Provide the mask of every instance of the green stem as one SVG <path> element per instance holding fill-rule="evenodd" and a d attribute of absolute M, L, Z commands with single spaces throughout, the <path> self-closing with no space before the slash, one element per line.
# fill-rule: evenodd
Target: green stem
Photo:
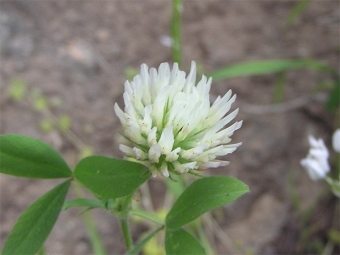
<path fill-rule="evenodd" d="M 207 253 L 207 254 L 214 255 L 215 253 L 212 248 L 211 246 L 208 238 L 204 231 L 203 227 L 201 223 L 200 223 L 196 225 L 196 229 L 203 246 L 206 249 Z"/>
<path fill-rule="evenodd" d="M 126 254 L 130 255 L 137 255 L 139 252 L 149 240 L 153 237 L 166 226 L 162 225 L 152 232 L 147 235 L 147 237 L 146 237 L 142 240 L 131 250 Z"/>
<path fill-rule="evenodd" d="M 173 61 L 178 63 L 179 66 L 181 66 L 181 20 L 182 4 L 182 0 L 173 0 L 173 7 L 171 24 L 171 28 L 172 46 Z"/>
<path fill-rule="evenodd" d="M 128 221 L 127 217 L 120 219 L 121 226 L 125 243 L 127 250 L 130 250 L 132 248 L 133 244 L 132 238 L 129 227 L 128 222 Z"/>
<path fill-rule="evenodd" d="M 106 253 L 103 244 L 99 235 L 95 224 L 91 214 L 89 213 L 91 212 L 87 212 L 83 214 L 83 219 L 84 219 L 88 234 L 90 239 L 94 254 L 102 255 L 106 255 Z M 73 182 L 74 184 L 75 192 L 79 198 L 83 198 L 84 194 L 82 188 L 81 188 L 79 183 L 75 182 Z"/>
<path fill-rule="evenodd" d="M 155 215 L 139 209 L 133 209 L 129 212 L 132 214 L 140 217 L 154 222 L 160 225 L 163 225 L 164 223 L 164 221 L 162 219 Z"/>

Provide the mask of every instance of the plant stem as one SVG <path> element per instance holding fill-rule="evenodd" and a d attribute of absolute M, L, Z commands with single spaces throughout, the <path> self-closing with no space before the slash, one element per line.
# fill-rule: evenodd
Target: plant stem
<path fill-rule="evenodd" d="M 164 220 L 163 220 L 156 215 L 152 214 L 142 210 L 138 209 L 133 209 L 129 212 L 132 214 L 143 218 L 149 220 L 158 224 L 162 225 L 164 224 Z"/>
<path fill-rule="evenodd" d="M 129 227 L 128 222 L 128 221 L 127 217 L 120 219 L 121 227 L 123 234 L 124 239 L 127 250 L 130 250 L 132 248 L 133 244 L 132 238 Z"/>
<path fill-rule="evenodd" d="M 166 226 L 163 225 L 157 228 L 157 229 L 150 233 L 142 240 L 131 250 L 126 254 L 131 255 L 137 255 L 139 252 L 149 240 L 153 237 Z"/>
<path fill-rule="evenodd" d="M 182 0 L 173 0 L 173 7 L 171 24 L 171 28 L 172 46 L 173 61 L 178 63 L 179 67 L 181 66 L 181 22 L 182 4 Z"/>
<path fill-rule="evenodd" d="M 103 244 L 99 235 L 95 224 L 92 216 L 90 212 L 87 212 L 82 215 L 84 220 L 91 243 L 94 254 L 101 255 L 106 255 L 106 253 Z M 85 196 L 84 195 L 83 191 L 78 182 L 74 182 L 73 181 L 74 185 L 75 192 L 79 198 L 83 198 Z"/>

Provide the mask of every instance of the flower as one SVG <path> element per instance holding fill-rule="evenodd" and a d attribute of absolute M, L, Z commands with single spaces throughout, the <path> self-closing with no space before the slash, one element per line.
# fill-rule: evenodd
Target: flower
<path fill-rule="evenodd" d="M 333 148 L 336 152 L 340 153 L 340 129 L 337 129 L 334 133 L 332 139 Z"/>
<path fill-rule="evenodd" d="M 311 179 L 315 181 L 316 180 L 322 179 L 326 177 L 326 174 L 330 171 L 330 167 L 328 163 L 328 159 L 329 155 L 327 148 L 325 145 L 323 140 L 321 139 L 316 140 L 313 136 L 309 136 L 309 142 L 311 147 L 307 156 L 307 157 L 301 160 L 301 164 L 307 171 Z"/>
<path fill-rule="evenodd" d="M 169 63 L 162 63 L 157 70 L 153 67 L 149 70 L 146 64 L 142 64 L 140 73 L 134 77 L 132 82 L 125 81 L 125 91 L 123 95 L 125 107 L 123 111 L 116 102 L 114 109 L 123 127 L 123 136 L 128 140 L 130 144 L 120 144 L 119 148 L 123 153 L 126 159 L 140 162 L 148 167 L 154 177 L 159 171 L 164 177 L 169 177 L 170 173 L 181 174 L 213 167 L 226 166 L 230 162 L 216 159 L 218 157 L 234 152 L 241 143 L 230 144 L 232 133 L 241 127 L 242 121 L 235 122 L 228 127 L 224 127 L 237 116 L 238 108 L 226 116 L 236 98 L 230 90 L 222 97 L 218 96 L 214 103 L 210 105 L 209 93 L 212 79 L 208 79 L 203 75 L 201 80 L 195 86 L 196 76 L 196 64 L 192 62 L 190 74 L 186 77 L 185 72 L 179 70 L 177 62 L 170 71 Z"/>

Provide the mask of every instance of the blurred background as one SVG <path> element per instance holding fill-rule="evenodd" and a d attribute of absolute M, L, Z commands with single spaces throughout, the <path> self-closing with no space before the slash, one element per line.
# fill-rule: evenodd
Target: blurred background
<path fill-rule="evenodd" d="M 31 1 L 2 1 L 0 7 L 1 82 L 0 93 L 0 134 L 17 133 L 41 139 L 50 144 L 63 155 L 70 165 L 74 166 L 82 156 L 97 154 L 121 158 L 118 148 L 119 139 L 116 132 L 121 128 L 113 110 L 115 101 L 122 105 L 123 82 L 138 73 L 141 64 L 145 63 L 150 67 L 158 67 L 161 62 L 172 62 L 170 21 L 172 14 L 172 5 L 170 1 L 149 0 L 137 1 Z M 212 217 L 219 227 L 204 226 L 216 254 L 339 254 L 339 203 L 322 181 L 312 182 L 299 162 L 308 153 L 308 134 L 325 139 L 327 147 L 331 149 L 331 138 L 335 125 L 335 114 L 326 110 L 324 106 L 334 78 L 331 73 L 307 68 L 293 68 L 284 72 L 270 74 L 222 79 L 212 85 L 211 98 L 224 94 L 230 89 L 237 94 L 238 120 L 244 120 L 243 127 L 233 135 L 233 141 L 244 143 L 237 151 L 225 158 L 232 162 L 229 166 L 207 172 L 212 175 L 220 174 L 237 177 L 250 186 L 251 192 L 230 205 L 214 211 Z M 212 73 L 219 69 L 246 61 L 278 59 L 312 59 L 339 70 L 339 33 L 340 11 L 339 2 L 330 0 L 294 1 L 256 1 L 212 0 L 208 1 L 184 1 L 181 26 L 182 42 L 182 69 L 188 71 L 192 60 L 197 62 L 199 75 Z M 25 208 L 60 181 L 32 180 L 1 175 L 0 248 L 2 246 L 16 221 Z M 92 254 L 91 243 L 79 209 L 70 209 L 62 213 L 46 243 L 47 254 Z M 122 254 L 125 250 L 117 221 L 107 212 L 93 210 L 92 214 L 108 254 Z M 151 197 L 151 206 L 156 210 L 164 208 L 165 184 L 161 177 L 148 181 Z M 135 237 L 148 230 L 148 226 L 136 222 L 133 232 Z M 145 250 L 143 254 L 161 254 L 156 243 L 150 250 Z M 71 192 L 69 198 L 77 196 Z"/>

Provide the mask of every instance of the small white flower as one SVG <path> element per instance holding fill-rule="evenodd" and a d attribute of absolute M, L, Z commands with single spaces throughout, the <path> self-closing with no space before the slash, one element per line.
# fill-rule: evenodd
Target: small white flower
<path fill-rule="evenodd" d="M 333 148 L 336 152 L 340 153 L 340 129 L 337 129 L 334 133 L 332 139 Z"/>
<path fill-rule="evenodd" d="M 311 179 L 315 181 L 316 180 L 323 179 L 325 178 L 327 173 L 330 171 L 330 167 L 328 161 L 329 153 L 326 146 L 325 145 L 323 140 L 321 139 L 316 140 L 313 136 L 309 136 L 309 142 L 311 147 L 307 156 L 307 157 L 301 160 L 301 165 L 305 168 Z"/>
<path fill-rule="evenodd" d="M 230 144 L 232 133 L 241 127 L 242 121 L 236 122 L 228 127 L 226 127 L 237 115 L 239 109 L 227 114 L 236 98 L 230 90 L 222 97 L 218 97 L 212 105 L 210 105 L 209 94 L 212 78 L 207 79 L 204 74 L 196 86 L 196 64 L 192 61 L 191 70 L 187 77 L 185 72 L 179 70 L 176 62 L 171 71 L 168 63 L 162 63 L 158 69 L 153 68 L 149 70 L 146 64 L 142 64 L 140 73 L 130 82 L 125 82 L 125 91 L 123 95 L 125 107 L 123 111 L 116 103 L 114 108 L 123 128 L 125 138 L 130 141 L 130 144 L 120 145 L 119 148 L 127 159 L 137 161 L 149 167 L 150 171 L 154 177 L 158 172 L 168 178 L 171 173 L 181 174 L 196 170 L 229 165 L 228 161 L 217 160 L 216 158 L 233 152 L 242 143 Z"/>

